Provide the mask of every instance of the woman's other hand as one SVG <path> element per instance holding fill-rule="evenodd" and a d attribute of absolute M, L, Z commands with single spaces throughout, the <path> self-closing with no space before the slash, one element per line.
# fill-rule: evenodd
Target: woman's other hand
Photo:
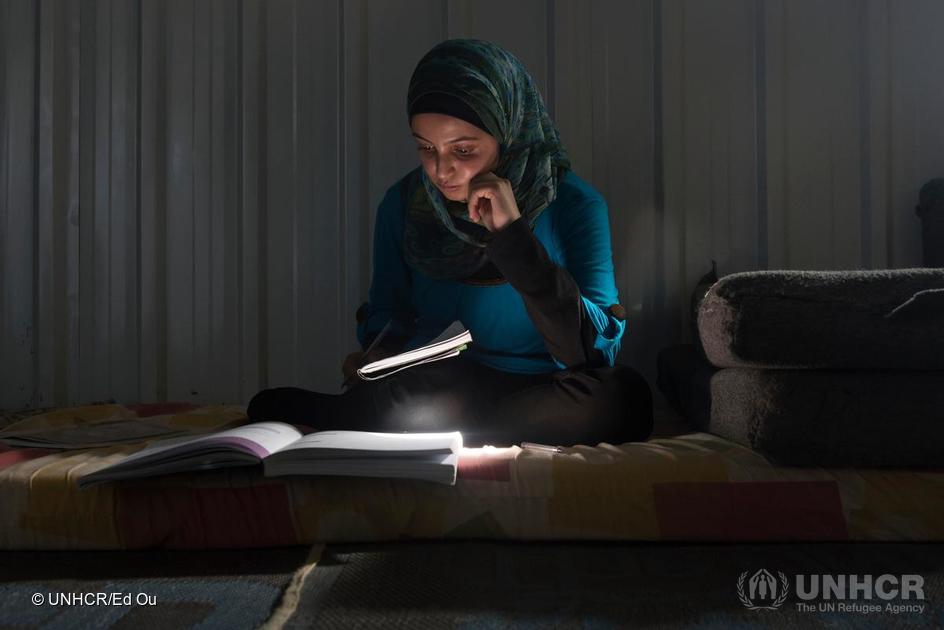
<path fill-rule="evenodd" d="M 469 185 L 468 207 L 470 219 L 476 223 L 482 225 L 492 232 L 501 230 L 521 216 L 510 182 L 497 176 L 491 172 L 484 172 L 471 179 Z"/>
<path fill-rule="evenodd" d="M 372 362 L 391 356 L 391 352 L 379 347 L 373 349 L 370 353 L 366 355 L 360 351 L 351 353 L 345 358 L 341 368 L 345 380 L 349 380 L 354 379 L 357 369 Z"/>

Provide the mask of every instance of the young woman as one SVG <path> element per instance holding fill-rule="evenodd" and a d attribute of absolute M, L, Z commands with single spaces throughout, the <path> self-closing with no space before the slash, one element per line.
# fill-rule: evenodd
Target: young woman
<path fill-rule="evenodd" d="M 614 282 L 607 205 L 599 193 L 569 170 L 569 160 L 532 79 L 514 55 L 491 43 L 477 40 L 450 40 L 437 45 L 420 60 L 409 83 L 407 115 L 421 164 L 387 191 L 376 217 L 372 284 L 368 302 L 358 312 L 358 339 L 365 348 L 388 323 L 390 331 L 367 357 L 354 352 L 342 367 L 348 377 L 358 365 L 426 343 L 457 319 L 471 331 L 474 343 L 460 357 L 417 366 L 378 381 L 361 383 L 338 396 L 292 388 L 274 388 L 258 393 L 247 410 L 252 420 L 279 419 L 328 428 L 385 431 L 462 431 L 466 445 L 508 445 L 522 441 L 567 444 L 646 440 L 652 429 L 651 393 L 644 379 L 632 369 L 614 364 L 626 323 Z"/>

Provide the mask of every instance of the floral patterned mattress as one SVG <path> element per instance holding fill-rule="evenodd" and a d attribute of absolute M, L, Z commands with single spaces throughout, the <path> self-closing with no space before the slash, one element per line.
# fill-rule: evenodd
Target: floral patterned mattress
<path fill-rule="evenodd" d="M 560 453 L 504 448 L 465 449 L 460 456 L 457 484 L 449 486 L 417 481 L 330 477 L 264 478 L 257 467 L 177 475 L 77 489 L 76 480 L 141 448 L 139 444 L 66 451 L 0 446 L 0 549 L 246 548 L 333 542 L 392 541 L 402 539 L 592 540 L 651 541 L 944 541 L 944 470 L 810 469 L 777 467 L 747 448 L 702 432 L 639 443 L 570 447 Z M 199 407 L 173 404 L 130 407 L 103 405 L 54 410 L 27 419 L 38 426 L 66 419 L 75 425 L 116 414 L 127 422 L 163 423 L 199 431 L 246 422 L 242 406 Z"/>

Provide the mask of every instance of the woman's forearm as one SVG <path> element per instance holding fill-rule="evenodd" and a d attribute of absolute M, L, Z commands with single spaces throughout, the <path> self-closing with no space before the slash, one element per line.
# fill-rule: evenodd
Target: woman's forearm
<path fill-rule="evenodd" d="M 525 219 L 518 219 L 496 234 L 487 247 L 488 256 L 503 275 L 522 297 L 531 320 L 544 339 L 549 351 L 554 358 L 569 368 L 580 366 L 603 366 L 606 362 L 602 353 L 594 347 L 597 331 L 587 315 L 578 285 L 568 271 L 550 260 L 544 247 L 531 231 Z"/>

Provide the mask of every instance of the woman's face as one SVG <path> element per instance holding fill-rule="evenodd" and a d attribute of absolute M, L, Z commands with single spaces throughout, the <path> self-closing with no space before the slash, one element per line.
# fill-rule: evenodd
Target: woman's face
<path fill-rule="evenodd" d="M 477 127 L 463 120 L 443 114 L 433 113 L 421 113 L 413 116 L 411 122 L 412 135 L 416 141 L 421 163 L 428 177 L 439 189 L 447 199 L 455 201 L 466 201 L 468 197 L 468 184 L 471 179 L 482 172 L 490 172 L 498 165 L 498 144 L 494 137 Z"/>

